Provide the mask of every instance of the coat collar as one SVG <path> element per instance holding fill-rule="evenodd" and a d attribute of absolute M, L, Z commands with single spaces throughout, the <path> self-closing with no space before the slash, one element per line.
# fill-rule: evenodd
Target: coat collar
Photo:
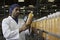
<path fill-rule="evenodd" d="M 21 23 L 25 23 L 23 19 L 18 18 L 18 25 L 21 21 Z M 11 21 L 15 22 L 17 24 L 13 18 L 10 16 L 7 17 L 11 20 L 9 21 Z"/>
<path fill-rule="evenodd" d="M 16 21 L 10 16 L 7 17 L 11 20 L 9 21 L 11 21 L 15 22 L 17 25 Z"/>

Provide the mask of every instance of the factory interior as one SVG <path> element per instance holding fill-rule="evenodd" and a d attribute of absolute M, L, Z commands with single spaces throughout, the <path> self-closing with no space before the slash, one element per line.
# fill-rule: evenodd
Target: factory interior
<path fill-rule="evenodd" d="M 15 4 L 19 4 L 20 10 L 20 15 L 21 13 L 20 18 L 24 19 L 26 15 L 27 17 L 28 15 L 32 10 L 34 15 L 33 19 L 32 23 L 31 23 L 29 28 L 28 29 L 29 33 L 25 34 L 25 40 L 60 40 L 60 0 L 0 0 L 0 40 L 6 40 L 6 39 L 3 34 L 2 29 L 2 20 L 7 17 L 9 16 L 9 9 L 10 5 Z M 26 18 L 25 20 L 27 20 Z M 14 40 L 13 38 L 12 40 Z M 7 35 L 8 35 L 8 34 L 7 33 Z M 11 39 L 10 38 L 10 40 L 11 40 Z"/>

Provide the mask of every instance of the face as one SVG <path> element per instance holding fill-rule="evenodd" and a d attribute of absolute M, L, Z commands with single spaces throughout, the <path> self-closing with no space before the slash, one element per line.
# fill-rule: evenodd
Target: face
<path fill-rule="evenodd" d="M 14 17 L 18 17 L 20 13 L 19 10 L 20 12 L 20 8 L 19 7 L 15 7 L 12 12 L 12 16 Z"/>

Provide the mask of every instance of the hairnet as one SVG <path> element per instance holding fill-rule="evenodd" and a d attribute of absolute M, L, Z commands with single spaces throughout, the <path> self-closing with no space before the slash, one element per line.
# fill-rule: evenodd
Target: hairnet
<path fill-rule="evenodd" d="M 15 7 L 19 7 L 19 5 L 17 4 L 12 4 L 9 9 L 9 10 L 10 15 Z"/>

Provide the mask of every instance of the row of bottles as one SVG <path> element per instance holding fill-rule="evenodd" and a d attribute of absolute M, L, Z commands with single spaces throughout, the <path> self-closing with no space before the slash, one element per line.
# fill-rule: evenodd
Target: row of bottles
<path fill-rule="evenodd" d="M 60 12 L 58 12 L 48 15 L 48 17 L 43 17 L 34 21 L 33 23 L 32 21 L 31 27 L 35 27 L 37 29 L 43 30 L 48 32 L 59 36 L 60 34 L 60 30 L 59 32 L 60 28 Z M 43 33 L 43 37 L 47 40 L 60 40 L 59 38 L 45 33 Z"/>

